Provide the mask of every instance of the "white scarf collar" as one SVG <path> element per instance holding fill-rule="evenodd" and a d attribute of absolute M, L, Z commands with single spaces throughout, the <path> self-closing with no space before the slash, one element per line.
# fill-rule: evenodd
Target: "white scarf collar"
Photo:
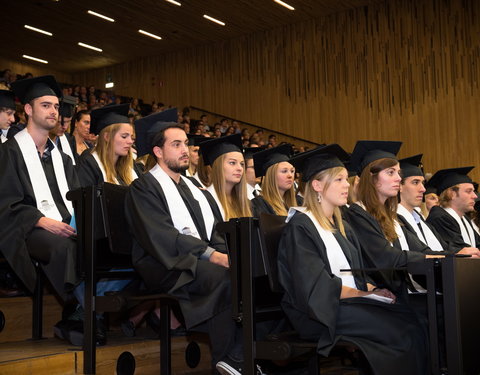
<path fill-rule="evenodd" d="M 222 218 L 225 222 L 225 212 L 223 207 L 219 199 L 213 184 L 211 184 L 211 185 L 207 187 L 207 191 L 209 191 L 215 200 L 222 216 Z"/>
<path fill-rule="evenodd" d="M 174 182 L 157 163 L 149 172 L 159 183 L 165 195 L 168 207 L 174 226 L 180 233 L 193 236 L 200 239 L 200 235 L 197 229 L 189 211 L 176 187 Z M 180 176 L 187 185 L 193 196 L 200 205 L 208 239 L 210 239 L 213 230 L 214 216 L 209 203 L 204 194 L 187 178 Z"/>
<path fill-rule="evenodd" d="M 37 149 L 33 140 L 26 128 L 15 135 L 15 139 L 20 149 L 25 162 L 34 193 L 35 198 L 38 209 L 47 217 L 58 221 L 62 221 L 62 217 L 56 205 L 49 187 L 48 182 L 39 158 Z M 70 214 L 73 215 L 73 207 L 71 201 L 66 199 L 66 195 L 69 190 L 64 168 L 62 157 L 58 149 L 55 147 L 51 150 L 51 154 L 56 180 L 65 205 Z"/>
<path fill-rule="evenodd" d="M 7 140 L 6 136 L 2 133 L 1 132 L 0 139 L 1 143 L 5 143 Z"/>
<path fill-rule="evenodd" d="M 454 218 L 458 224 L 460 228 L 461 234 L 464 242 L 468 244 L 472 247 L 476 247 L 474 230 L 473 229 L 468 220 L 458 215 L 453 208 L 450 207 L 446 208 L 441 207 Z M 465 221 L 465 225 L 463 224 L 463 220 Z"/>
<path fill-rule="evenodd" d="M 58 137 L 59 139 L 59 141 L 62 147 L 62 151 L 72 159 L 73 166 L 74 165 L 76 165 L 75 159 L 69 142 L 68 141 L 67 137 L 63 134 L 63 135 Z"/>
<path fill-rule="evenodd" d="M 442 251 L 444 250 L 440 243 L 434 234 L 428 226 L 421 218 L 419 224 L 422 226 L 423 234 L 415 220 L 414 213 L 409 212 L 402 204 L 398 204 L 397 213 L 403 216 L 407 222 L 411 225 L 420 241 L 428 246 L 431 250 L 438 251 Z M 420 215 L 417 211 L 416 214 Z"/>
<path fill-rule="evenodd" d="M 104 182 L 107 182 L 106 172 L 97 152 L 95 151 L 91 153 L 96 162 L 102 174 Z M 130 168 L 132 181 L 138 178 L 138 177 L 133 167 Z M 119 185 L 118 179 L 115 176 L 114 179 L 115 184 Z"/>
<path fill-rule="evenodd" d="M 314 225 L 325 246 L 328 260 L 332 273 L 342 279 L 342 285 L 357 289 L 357 287 L 353 276 L 351 272 L 340 272 L 341 269 L 352 269 L 341 247 L 333 233 L 321 227 L 320 225 L 313 215 L 311 211 L 308 211 L 306 207 L 290 207 L 286 221 L 287 223 L 295 213 L 297 211 L 301 212 L 307 215 Z"/>

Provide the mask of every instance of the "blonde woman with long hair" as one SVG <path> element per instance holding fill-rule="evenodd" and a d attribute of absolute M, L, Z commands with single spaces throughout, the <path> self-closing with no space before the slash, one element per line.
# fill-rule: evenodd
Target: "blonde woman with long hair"
<path fill-rule="evenodd" d="M 302 178 L 306 182 L 304 207 L 290 208 L 286 226 L 279 243 L 278 264 L 279 280 L 285 291 L 282 303 L 283 308 L 301 338 L 318 342 L 317 351 L 322 355 L 327 356 L 339 337 L 358 346 L 368 360 L 372 374 L 426 374 L 427 354 L 426 336 L 414 313 L 408 306 L 396 303 L 396 296 L 387 289 L 377 289 L 374 284 L 356 274 L 345 270 L 363 267 L 358 243 L 348 224 L 343 222 L 339 207 L 346 205 L 348 194 L 348 174 L 340 160 L 348 155 L 340 146 L 333 144 L 306 152 L 290 159 L 292 164 L 303 173 Z"/>
<path fill-rule="evenodd" d="M 211 184 L 207 189 L 212 195 L 216 202 L 224 221 L 234 218 L 251 216 L 250 202 L 247 196 L 247 190 L 245 172 L 245 163 L 242 148 L 241 136 L 239 134 L 204 141 L 200 145 L 201 154 L 205 165 L 211 165 Z"/>
<path fill-rule="evenodd" d="M 286 216 L 289 208 L 297 205 L 295 194 L 294 186 L 295 168 L 288 162 L 293 152 L 291 145 L 286 144 L 280 146 L 264 150 L 254 154 L 253 156 L 255 172 L 255 177 L 263 177 L 261 195 L 251 200 L 253 216 L 259 217 L 261 213 L 268 213 L 282 216 Z"/>
<path fill-rule="evenodd" d="M 128 104 L 106 106 L 100 109 L 92 111 L 91 116 L 90 132 L 98 135 L 97 145 L 91 150 L 87 150 L 81 155 L 78 168 L 78 173 L 81 185 L 86 186 L 97 185 L 103 182 L 128 186 L 139 176 L 134 167 L 134 162 L 132 154 L 133 136 L 133 129 L 128 120 Z"/>

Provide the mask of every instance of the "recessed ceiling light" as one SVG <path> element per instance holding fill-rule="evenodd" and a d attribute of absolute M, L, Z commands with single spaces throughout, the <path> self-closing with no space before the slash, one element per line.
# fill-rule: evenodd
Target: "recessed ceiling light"
<path fill-rule="evenodd" d="M 21 57 L 28 59 L 42 63 L 47 64 L 48 64 L 48 61 L 34 57 L 28 55 L 24 55 Z"/>
<path fill-rule="evenodd" d="M 168 2 L 175 5 L 180 6 L 181 6 L 181 3 L 177 1 L 173 0 L 165 0 Z"/>
<path fill-rule="evenodd" d="M 100 52 L 104 51 L 103 50 L 99 48 L 93 46 L 80 42 L 78 42 L 78 46 L 79 45 L 83 47 L 87 48 Z"/>
<path fill-rule="evenodd" d="M 94 16 L 104 19 L 110 22 L 115 22 L 115 20 L 114 19 L 101 14 L 90 10 L 88 10 L 87 13 Z"/>
<path fill-rule="evenodd" d="M 207 15 L 203 15 L 203 17 L 207 19 L 220 25 L 225 26 L 225 23 L 219 20 Z"/>
<path fill-rule="evenodd" d="M 156 39 L 160 40 L 162 39 L 161 37 L 156 35 L 143 30 L 138 30 L 139 33 L 143 34 Z"/>
<path fill-rule="evenodd" d="M 280 0 L 274 0 L 274 2 L 279 3 L 277 4 L 281 5 L 290 10 L 295 10 L 295 8 L 288 4 Z"/>
<path fill-rule="evenodd" d="M 32 26 L 28 25 L 24 25 L 25 28 L 36 32 L 44 34 L 50 36 L 54 35 L 53 34 L 47 31 L 41 30 L 43 29 L 36 28 Z"/>

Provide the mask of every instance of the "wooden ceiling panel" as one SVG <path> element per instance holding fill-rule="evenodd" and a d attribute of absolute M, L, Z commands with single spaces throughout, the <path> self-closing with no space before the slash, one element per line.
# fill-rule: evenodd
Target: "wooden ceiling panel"
<path fill-rule="evenodd" d="M 117 0 L 4 0 L 2 4 L 2 13 L 10 15 L 0 24 L 0 34 L 9 36 L 6 48 L 2 49 L 2 56 L 12 60 L 21 60 L 23 54 L 45 59 L 54 70 L 72 73 L 120 63 L 141 57 L 158 55 L 164 53 L 227 40 L 260 31 L 267 30 L 337 12 L 385 1 L 386 0 L 284 0 L 295 7 L 295 11 L 290 11 L 269 0 L 179 0 L 183 5 L 179 7 L 162 0 L 137 0 L 133 1 Z M 54 33 L 52 37 L 36 33 L 24 28 L 26 24 Z M 115 19 L 114 23 L 86 14 L 89 9 Z M 225 28 L 203 18 L 204 13 L 226 22 Z M 89 50 L 78 46 L 79 41 L 101 48 L 102 53 Z M 156 40 L 137 33 L 141 29 L 161 36 L 162 40 Z"/>

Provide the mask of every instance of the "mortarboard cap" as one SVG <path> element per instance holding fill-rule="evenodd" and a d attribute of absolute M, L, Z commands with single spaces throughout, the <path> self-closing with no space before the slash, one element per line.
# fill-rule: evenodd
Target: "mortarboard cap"
<path fill-rule="evenodd" d="M 242 152 L 242 140 L 240 134 L 234 134 L 232 135 L 226 136 L 209 140 L 201 143 L 200 148 L 203 159 L 205 165 L 212 165 L 215 160 L 220 156 L 226 153 L 235 151 Z"/>
<path fill-rule="evenodd" d="M 290 159 L 290 163 L 295 166 L 296 170 L 302 174 L 302 181 L 307 182 L 318 173 L 324 170 L 336 167 L 345 167 L 341 160 L 344 160 L 348 159 L 348 153 L 337 144 L 329 144 L 331 145 L 321 146 L 316 148 L 296 155 Z"/>
<path fill-rule="evenodd" d="M 63 117 L 72 117 L 74 112 L 74 108 L 75 108 L 77 101 L 76 97 L 70 96 L 64 96 L 60 102 L 59 115 Z"/>
<path fill-rule="evenodd" d="M 210 137 L 206 137 L 202 135 L 199 135 L 187 134 L 187 136 L 189 140 L 189 146 L 200 146 L 201 143 L 207 141 L 211 139 Z"/>
<path fill-rule="evenodd" d="M 424 154 L 419 154 L 414 156 L 413 156 L 399 160 L 401 170 L 401 174 L 403 179 L 413 176 L 424 176 L 422 168 L 422 164 L 421 160 Z"/>
<path fill-rule="evenodd" d="M 138 157 L 151 153 L 152 149 L 152 143 L 156 134 L 169 127 L 177 126 L 178 115 L 176 107 L 161 112 L 155 113 L 139 119 L 135 121 L 135 128 L 137 153 Z"/>
<path fill-rule="evenodd" d="M 437 191 L 436 194 L 439 195 L 445 190 L 458 184 L 465 183 L 474 183 L 467 175 L 474 167 L 469 165 L 469 167 L 465 167 L 445 169 L 437 171 L 430 179 L 427 184 L 429 188 L 430 187 L 436 188 Z"/>
<path fill-rule="evenodd" d="M 55 96 L 61 98 L 63 93 L 53 75 L 47 75 L 43 76 L 26 79 L 18 80 L 12 83 L 11 86 L 12 90 L 22 103 L 23 104 L 29 103 L 30 101 L 39 97 L 46 96 Z"/>
<path fill-rule="evenodd" d="M 249 159 L 253 159 L 253 155 L 257 153 L 266 149 L 266 148 L 262 146 L 263 147 L 250 147 L 244 148 L 244 156 L 245 160 Z"/>
<path fill-rule="evenodd" d="M 7 90 L 0 90 L 0 108 L 6 108 L 15 110 L 16 109 L 15 102 L 15 95 L 13 91 Z"/>
<path fill-rule="evenodd" d="M 128 118 L 128 114 L 130 106 L 127 102 L 126 104 L 114 105 L 107 105 L 101 108 L 93 110 L 91 113 L 90 133 L 97 135 L 106 127 L 113 124 L 122 123 L 130 123 Z"/>
<path fill-rule="evenodd" d="M 396 156 L 403 142 L 393 141 L 367 141 L 358 141 L 356 144 L 350 160 L 352 170 L 356 170 L 359 175 L 367 165 L 376 160 L 385 158 L 389 158 L 397 160 Z"/>
<path fill-rule="evenodd" d="M 267 149 L 258 152 L 253 155 L 255 174 L 256 177 L 261 177 L 265 175 L 269 167 L 281 162 L 288 161 L 293 153 L 292 145 L 288 144 L 285 144 L 280 146 Z"/>

